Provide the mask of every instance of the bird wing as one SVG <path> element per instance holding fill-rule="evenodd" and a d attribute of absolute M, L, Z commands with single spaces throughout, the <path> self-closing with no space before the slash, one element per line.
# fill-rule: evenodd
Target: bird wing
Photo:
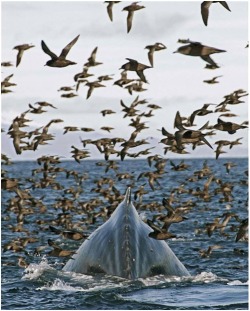
<path fill-rule="evenodd" d="M 122 100 L 120 100 L 120 102 L 121 106 L 128 109 L 128 107 L 124 104 Z"/>
<path fill-rule="evenodd" d="M 223 7 L 230 11 L 231 11 L 226 1 L 218 1 Z"/>
<path fill-rule="evenodd" d="M 22 49 L 21 48 L 18 52 L 16 62 L 16 67 L 20 64 L 21 60 L 24 50 Z"/>
<path fill-rule="evenodd" d="M 129 33 L 129 31 L 130 31 L 132 27 L 132 23 L 134 12 L 135 11 L 130 11 L 128 12 L 127 21 L 127 33 Z"/>
<path fill-rule="evenodd" d="M 205 130 L 203 129 L 207 129 L 209 122 L 208 120 L 199 130 L 200 131 Z"/>
<path fill-rule="evenodd" d="M 177 111 L 174 122 L 174 128 L 176 128 L 180 130 L 187 130 L 183 127 L 182 122 L 182 121 L 179 111 Z"/>
<path fill-rule="evenodd" d="M 153 67 L 153 50 L 149 50 L 148 54 L 148 58 L 151 66 Z"/>
<path fill-rule="evenodd" d="M 151 220 L 147 219 L 147 223 L 154 231 L 155 232 L 160 232 L 158 233 L 162 232 L 161 228 L 154 224 Z"/>
<path fill-rule="evenodd" d="M 47 46 L 43 40 L 41 42 L 41 46 L 44 52 L 49 55 L 52 59 L 57 59 L 57 55 L 50 51 L 50 50 Z"/>
<path fill-rule="evenodd" d="M 212 149 L 213 149 L 213 148 L 209 142 L 208 142 L 204 136 L 203 136 L 199 139 L 204 142 Z"/>
<path fill-rule="evenodd" d="M 67 47 L 64 47 L 59 57 L 66 58 L 66 57 L 68 53 L 72 47 L 76 42 L 78 39 L 80 35 L 79 35 L 74 39 L 67 45 L 65 46 Z"/>
<path fill-rule="evenodd" d="M 148 83 L 143 72 L 143 70 L 136 70 L 137 75 L 138 75 L 141 80 L 142 81 L 146 83 Z"/>
<path fill-rule="evenodd" d="M 203 60 L 209 63 L 210 65 L 215 66 L 218 68 L 218 66 L 212 59 L 209 55 L 204 55 L 200 56 Z"/>
<path fill-rule="evenodd" d="M 10 75 L 5 78 L 4 78 L 3 82 L 8 82 L 9 81 L 11 77 L 13 77 L 14 74 L 12 74 Z"/>
<path fill-rule="evenodd" d="M 88 60 L 90 63 L 94 63 L 96 58 L 96 55 L 98 47 L 94 47 L 96 48 L 92 51 L 90 58 L 89 56 Z"/>
<path fill-rule="evenodd" d="M 196 115 L 200 110 L 196 110 L 191 114 L 190 119 L 190 123 L 192 126 Z"/>
<path fill-rule="evenodd" d="M 109 17 L 112 22 L 113 20 L 113 11 L 112 10 L 113 6 L 113 2 L 110 1 L 107 7 L 107 12 Z"/>
<path fill-rule="evenodd" d="M 209 13 L 209 8 L 212 3 L 212 1 L 203 1 L 201 4 L 201 13 L 204 24 L 207 26 L 207 24 Z"/>
<path fill-rule="evenodd" d="M 86 99 L 88 99 L 91 95 L 93 91 L 94 87 L 92 86 L 90 86 L 88 90 Z"/>
<path fill-rule="evenodd" d="M 176 167 L 176 166 L 173 161 L 170 160 L 170 165 L 174 167 L 175 169 Z"/>

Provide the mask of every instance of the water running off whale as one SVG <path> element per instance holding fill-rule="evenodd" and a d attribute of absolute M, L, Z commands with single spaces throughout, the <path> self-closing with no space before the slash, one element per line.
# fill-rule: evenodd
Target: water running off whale
<path fill-rule="evenodd" d="M 91 234 L 83 243 L 74 255 L 66 264 L 62 270 L 85 274 L 102 273 L 118 276 L 128 279 L 137 279 L 159 274 L 163 274 L 169 276 L 189 276 L 190 274 L 184 266 L 175 255 L 165 241 L 152 239 L 147 235 L 153 230 L 141 220 L 131 200 L 131 190 L 129 186 L 126 192 L 124 200 L 119 205 L 108 220 Z"/>

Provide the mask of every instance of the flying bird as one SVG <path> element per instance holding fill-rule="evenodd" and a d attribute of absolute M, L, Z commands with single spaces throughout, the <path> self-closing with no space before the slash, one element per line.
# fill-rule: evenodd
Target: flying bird
<path fill-rule="evenodd" d="M 208 122 L 198 130 L 190 130 L 185 128 L 182 124 L 182 120 L 179 111 L 177 111 L 174 124 L 174 127 L 178 128 L 178 131 L 175 132 L 174 137 L 176 141 L 177 145 L 177 149 L 181 150 L 184 149 L 183 144 L 188 143 L 197 143 L 201 141 L 205 143 L 212 149 L 214 149 L 206 139 L 205 136 L 206 135 L 201 132 L 202 130 L 207 128 L 208 124 Z"/>
<path fill-rule="evenodd" d="M 179 53 L 184 55 L 193 56 L 198 56 L 211 65 L 216 67 L 219 68 L 219 66 L 214 62 L 210 56 L 211 54 L 218 53 L 226 52 L 227 51 L 216 48 L 208 46 L 206 46 L 199 42 L 195 42 L 188 39 L 189 40 L 179 40 L 179 42 L 181 42 L 190 43 L 179 48 L 174 52 L 172 53 Z"/>
<path fill-rule="evenodd" d="M 164 49 L 168 48 L 163 44 L 158 42 L 153 45 L 148 45 L 144 48 L 149 50 L 148 54 L 148 58 L 151 66 L 153 67 L 154 65 L 153 59 L 153 55 L 155 51 L 159 51 L 163 49 Z"/>
<path fill-rule="evenodd" d="M 95 48 L 92 52 L 90 57 L 88 58 L 88 62 L 84 64 L 84 66 L 89 67 L 100 65 L 102 64 L 101 62 L 97 62 L 96 59 L 96 55 L 98 47 L 95 47 Z"/>
<path fill-rule="evenodd" d="M 105 3 L 108 3 L 107 8 L 107 12 L 109 17 L 112 22 L 113 20 L 113 5 L 122 1 L 105 1 Z"/>
<path fill-rule="evenodd" d="M 76 64 L 76 63 L 66 59 L 67 55 L 72 47 L 76 42 L 78 39 L 80 35 L 79 35 L 74 39 L 65 47 L 63 49 L 59 57 L 57 55 L 50 51 L 50 50 L 42 39 L 41 44 L 43 51 L 51 57 L 51 60 L 47 61 L 45 65 L 52 67 L 56 67 L 60 68 Z"/>
<path fill-rule="evenodd" d="M 243 239 L 247 240 L 248 238 L 248 218 L 247 218 L 243 220 L 242 220 L 238 231 L 235 239 L 235 242 L 237 242 L 242 239 Z"/>
<path fill-rule="evenodd" d="M 126 58 L 129 62 L 123 65 L 122 66 L 120 69 L 123 69 L 127 71 L 135 71 L 141 80 L 142 81 L 146 83 L 148 83 L 145 77 L 143 72 L 145 69 L 152 68 L 152 67 L 139 63 L 135 60 L 134 59 Z"/>
<path fill-rule="evenodd" d="M 24 44 L 23 45 L 19 45 L 14 47 L 13 49 L 19 50 L 18 51 L 16 62 L 16 66 L 17 68 L 20 63 L 24 52 L 24 51 L 29 49 L 33 47 L 34 47 L 34 45 Z"/>
<path fill-rule="evenodd" d="M 124 7 L 122 11 L 128 11 L 127 22 L 127 33 L 129 33 L 129 31 L 130 31 L 132 27 L 132 23 L 134 12 L 135 11 L 145 8 L 144 6 L 141 6 L 137 4 L 139 2 L 133 2 L 131 5 Z"/>
<path fill-rule="evenodd" d="M 212 78 L 207 80 L 203 80 L 204 83 L 213 84 L 219 83 L 220 82 L 216 80 L 220 77 L 222 77 L 221 74 L 220 76 L 216 76 Z"/>
<path fill-rule="evenodd" d="M 225 131 L 229 133 L 229 134 L 233 134 L 237 132 L 236 131 L 240 129 L 244 129 L 248 127 L 247 126 L 238 124 L 236 123 L 230 122 L 226 122 L 218 118 L 217 120 L 217 124 L 214 125 L 214 129 L 220 130 L 221 131 Z"/>

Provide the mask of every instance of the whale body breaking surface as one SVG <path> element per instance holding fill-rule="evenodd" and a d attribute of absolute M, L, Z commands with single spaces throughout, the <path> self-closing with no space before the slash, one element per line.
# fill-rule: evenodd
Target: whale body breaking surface
<path fill-rule="evenodd" d="M 168 276 L 190 276 L 189 272 L 176 256 L 165 241 L 152 239 L 148 235 L 152 230 L 148 225 L 141 220 L 131 200 L 131 190 L 129 186 L 126 192 L 124 200 L 120 203 L 111 216 L 107 221 L 93 232 L 82 244 L 77 251 L 66 264 L 63 269 L 65 271 L 87 274 L 102 273 L 133 280 L 150 276 L 161 274 Z"/>

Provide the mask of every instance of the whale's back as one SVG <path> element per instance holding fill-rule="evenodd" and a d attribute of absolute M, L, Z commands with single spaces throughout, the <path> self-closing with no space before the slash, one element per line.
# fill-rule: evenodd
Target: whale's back
<path fill-rule="evenodd" d="M 109 220 L 92 233 L 87 240 L 85 240 L 76 253 L 67 263 L 63 269 L 66 271 L 71 271 L 84 274 L 99 273 L 104 273 L 123 277 L 129 279 L 136 279 L 140 277 L 145 277 L 158 274 L 182 276 L 189 275 L 188 271 L 175 255 L 165 241 L 156 240 L 149 237 L 148 234 L 153 230 L 141 220 L 135 208 L 130 200 L 130 189 L 128 189 L 124 200 L 115 210 Z"/>

